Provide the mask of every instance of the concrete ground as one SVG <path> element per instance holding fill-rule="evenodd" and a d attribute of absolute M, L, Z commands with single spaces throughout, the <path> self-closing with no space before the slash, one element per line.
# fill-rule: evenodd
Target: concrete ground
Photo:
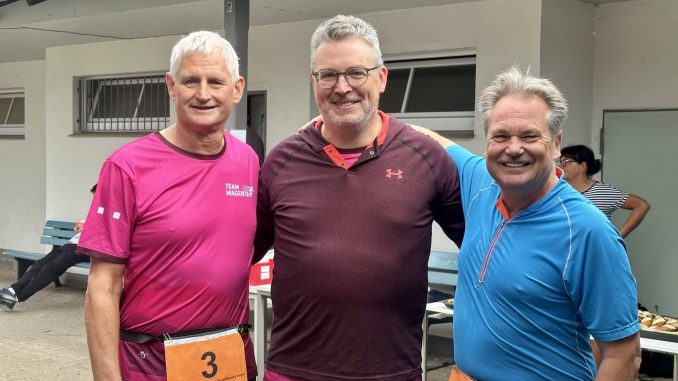
<path fill-rule="evenodd" d="M 13 311 L 8 313 L 0 310 L 0 381 L 48 380 L 53 381 L 83 381 L 92 379 L 85 334 L 83 312 L 85 276 L 69 275 L 64 280 L 69 287 L 55 288 L 52 284 L 23 303 L 17 303 Z M 0 288 L 9 285 L 16 280 L 16 273 L 12 262 L 0 260 Z M 427 381 L 447 381 L 449 374 L 449 365 L 429 372 Z M 448 357 L 430 353 L 428 363 L 430 367 L 439 367 L 447 361 Z"/>
<path fill-rule="evenodd" d="M 10 314 L 0 309 L 0 380 L 14 381 L 19 380 L 52 380 L 75 381 L 92 379 L 87 349 L 83 318 L 83 310 L 84 290 L 67 287 L 57 288 L 51 285 L 44 290 L 36 294 L 25 303 L 18 303 Z M 17 279 L 12 262 L 0 261 L 0 286 L 5 287 Z"/>

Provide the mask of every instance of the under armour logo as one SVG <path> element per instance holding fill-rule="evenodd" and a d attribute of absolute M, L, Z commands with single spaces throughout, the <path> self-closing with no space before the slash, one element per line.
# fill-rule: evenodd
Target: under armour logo
<path fill-rule="evenodd" d="M 386 172 L 386 177 L 389 178 L 395 177 L 398 179 L 402 179 L 403 177 L 403 171 L 399 169 L 396 171 L 395 172 L 391 169 L 387 169 Z"/>
<path fill-rule="evenodd" d="M 147 357 L 147 353 L 143 352 L 145 351 L 141 351 L 139 352 L 139 356 L 141 359 L 145 359 Z"/>

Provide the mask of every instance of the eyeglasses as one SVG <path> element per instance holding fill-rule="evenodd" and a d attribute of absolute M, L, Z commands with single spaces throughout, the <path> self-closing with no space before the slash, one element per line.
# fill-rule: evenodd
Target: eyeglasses
<path fill-rule="evenodd" d="M 366 83 L 370 71 L 382 67 L 378 65 L 372 68 L 365 68 L 359 67 L 351 68 L 344 72 L 337 72 L 333 70 L 325 69 L 310 73 L 315 78 L 318 85 L 322 88 L 328 89 L 333 87 L 338 83 L 339 76 L 343 75 L 349 85 L 355 87 L 359 87 Z"/>
<path fill-rule="evenodd" d="M 556 164 L 562 168 L 563 168 L 568 164 L 573 162 L 577 162 L 576 160 L 570 159 L 562 159 L 556 161 Z"/>

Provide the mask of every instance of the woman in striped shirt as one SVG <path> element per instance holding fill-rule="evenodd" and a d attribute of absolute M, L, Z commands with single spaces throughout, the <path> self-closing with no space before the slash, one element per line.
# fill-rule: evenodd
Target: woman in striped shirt
<path fill-rule="evenodd" d="M 614 211 L 620 208 L 629 210 L 630 214 L 620 229 L 620 233 L 624 238 L 639 225 L 651 207 L 648 202 L 637 195 L 624 192 L 614 186 L 602 183 L 592 179 L 591 176 L 599 172 L 601 168 L 601 161 L 594 158 L 594 152 L 589 148 L 582 145 L 575 145 L 561 149 L 561 157 L 559 165 L 564 171 L 564 178 L 573 187 L 587 198 L 609 218 Z"/>

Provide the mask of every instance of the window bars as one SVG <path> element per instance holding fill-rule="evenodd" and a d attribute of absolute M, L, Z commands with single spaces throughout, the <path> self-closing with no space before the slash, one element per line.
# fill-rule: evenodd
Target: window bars
<path fill-rule="evenodd" d="M 166 127 L 170 119 L 170 101 L 164 79 L 164 74 L 153 74 L 155 75 L 97 78 L 84 78 L 79 81 L 80 103 L 79 128 L 81 133 L 116 133 L 145 132 L 156 131 Z"/>

